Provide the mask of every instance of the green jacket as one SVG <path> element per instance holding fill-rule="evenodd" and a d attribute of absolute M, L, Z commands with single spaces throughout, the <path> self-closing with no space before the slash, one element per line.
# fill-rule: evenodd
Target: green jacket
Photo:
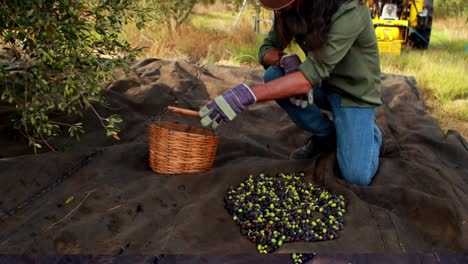
<path fill-rule="evenodd" d="M 380 62 L 376 36 L 368 8 L 358 0 L 352 0 L 342 4 L 332 18 L 332 24 L 329 32 L 325 55 L 320 60 L 311 52 L 307 51 L 303 42 L 296 40 L 307 56 L 306 60 L 302 63 L 299 69 L 314 87 L 322 86 L 322 81 L 326 81 L 323 86 L 326 89 L 331 89 L 342 95 L 342 106 L 361 107 L 371 107 L 381 105 L 381 79 Z M 270 48 L 279 48 L 273 27 L 259 49 L 259 62 L 263 63 L 263 57 Z"/>

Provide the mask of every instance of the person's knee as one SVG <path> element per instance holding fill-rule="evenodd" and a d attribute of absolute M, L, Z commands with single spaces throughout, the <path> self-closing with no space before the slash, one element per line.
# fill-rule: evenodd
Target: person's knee
<path fill-rule="evenodd" d="M 344 163 L 340 164 L 340 169 L 343 179 L 351 183 L 363 186 L 368 186 L 371 182 L 373 178 L 375 175 L 375 171 L 370 170 L 368 166 L 361 166 L 354 164 L 351 162 L 345 163 L 347 162 L 342 162 Z"/>
<path fill-rule="evenodd" d="M 269 82 L 276 79 L 284 76 L 285 75 L 284 71 L 281 67 L 275 66 L 270 66 L 266 71 L 263 77 L 264 83 Z"/>

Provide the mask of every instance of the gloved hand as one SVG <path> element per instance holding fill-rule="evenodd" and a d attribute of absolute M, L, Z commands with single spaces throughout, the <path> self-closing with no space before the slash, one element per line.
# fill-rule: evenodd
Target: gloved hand
<path fill-rule="evenodd" d="M 294 54 L 287 54 L 289 55 L 284 55 L 281 59 L 280 63 L 284 70 L 286 75 L 294 72 L 298 71 L 301 64 L 302 63 L 298 55 Z"/>
<path fill-rule="evenodd" d="M 242 111 L 246 110 L 247 106 L 251 105 L 256 103 L 256 97 L 250 89 L 246 84 L 240 84 L 234 88 L 213 99 L 206 105 L 201 108 L 199 112 L 201 120 L 202 126 L 210 126 L 214 129 L 218 127 L 221 122 L 228 122 L 232 120 Z"/>
<path fill-rule="evenodd" d="M 298 71 L 301 64 L 301 61 L 299 57 L 295 54 L 289 54 L 291 55 L 286 55 L 281 58 L 281 64 L 284 70 L 286 75 Z M 308 105 L 313 104 L 313 91 L 311 88 L 307 93 L 291 97 L 290 98 L 291 103 L 292 103 L 297 106 L 302 108 L 306 108 Z"/>

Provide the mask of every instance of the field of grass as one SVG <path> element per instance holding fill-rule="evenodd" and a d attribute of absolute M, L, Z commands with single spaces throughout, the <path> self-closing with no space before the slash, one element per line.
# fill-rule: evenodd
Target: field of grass
<path fill-rule="evenodd" d="M 126 37 L 132 45 L 138 47 L 146 47 L 145 52 L 141 57 L 155 57 L 171 59 L 183 59 L 199 65 L 218 64 L 251 67 L 258 67 L 257 58 L 258 49 L 271 24 L 261 23 L 260 34 L 254 34 L 253 29 L 253 8 L 248 8 L 242 16 L 238 27 L 233 29 L 238 13 L 230 10 L 222 4 L 217 4 L 209 6 L 198 5 L 191 16 L 189 23 L 182 25 L 179 32 L 171 32 L 161 25 L 150 25 L 145 29 L 138 32 L 134 26 L 127 27 Z M 460 18 L 434 19 L 430 47 L 426 50 L 414 50 L 405 48 L 400 56 L 382 54 L 381 59 L 382 72 L 414 76 L 426 102 L 430 114 L 436 118 L 444 130 L 453 129 L 459 131 L 464 137 L 468 138 L 468 26 L 467 20 Z M 272 17 L 269 11 L 262 10 L 261 17 L 268 19 Z"/>
<path fill-rule="evenodd" d="M 421 50 L 403 49 L 401 56 L 395 56 L 388 54 L 382 54 L 381 59 L 382 72 L 414 76 L 423 95 L 431 115 L 437 119 L 444 130 L 453 129 L 458 131 L 468 139 L 468 49 L 468 25 L 463 18 L 447 18 L 434 21 L 431 37 L 430 46 L 427 50 Z"/>

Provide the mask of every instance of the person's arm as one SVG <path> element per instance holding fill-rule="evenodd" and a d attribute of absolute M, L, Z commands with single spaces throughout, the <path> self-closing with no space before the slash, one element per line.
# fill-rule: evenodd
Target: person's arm
<path fill-rule="evenodd" d="M 268 50 L 263 57 L 262 61 L 262 65 L 266 68 L 273 65 L 280 66 L 281 57 L 282 58 L 287 53 L 285 53 L 280 49 L 276 48 L 272 48 Z"/>
<path fill-rule="evenodd" d="M 285 55 L 278 42 L 276 36 L 273 25 L 268 34 L 265 38 L 262 44 L 259 49 L 258 58 L 258 62 L 266 69 L 272 65 L 280 66 L 280 61 L 282 56 Z"/>
<path fill-rule="evenodd" d="M 257 103 L 260 102 L 278 99 L 299 95 L 306 93 L 312 88 L 311 84 L 306 78 L 302 72 L 296 72 L 285 76 L 266 83 L 251 87 L 251 92 L 255 95 Z"/>
<path fill-rule="evenodd" d="M 209 126 L 216 128 L 222 122 L 228 122 L 233 120 L 238 114 L 247 109 L 247 107 L 256 103 L 298 95 L 305 93 L 311 88 L 311 84 L 301 72 L 295 72 L 267 83 L 258 85 L 250 88 L 245 84 L 241 84 L 210 101 L 209 103 L 200 109 L 199 113 L 201 118 L 201 122 L 203 126 Z"/>

